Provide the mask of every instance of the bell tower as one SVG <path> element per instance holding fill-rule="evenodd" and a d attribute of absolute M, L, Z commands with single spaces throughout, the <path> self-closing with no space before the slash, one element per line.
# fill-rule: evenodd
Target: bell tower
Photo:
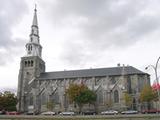
<path fill-rule="evenodd" d="M 36 79 L 41 75 L 39 74 L 45 72 L 45 63 L 42 58 L 41 55 L 42 50 L 42 46 L 40 44 L 39 30 L 38 26 L 37 15 L 37 10 L 35 5 L 34 14 L 33 20 L 31 28 L 30 38 L 28 42 L 25 47 L 26 47 L 26 55 L 23 57 L 21 57 L 20 67 L 18 79 L 18 88 L 17 95 L 18 101 L 17 108 L 19 112 L 27 112 L 30 106 L 34 107 L 35 103 L 31 102 L 30 98 L 33 98 L 33 96 L 30 96 L 31 92 L 31 91 L 35 86 L 36 88 L 36 84 L 34 84 L 36 80 Z M 33 99 L 32 101 L 34 101 Z"/>

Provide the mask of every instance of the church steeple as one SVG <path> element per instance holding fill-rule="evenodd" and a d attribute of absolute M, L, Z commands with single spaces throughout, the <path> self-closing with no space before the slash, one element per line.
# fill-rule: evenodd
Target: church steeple
<path fill-rule="evenodd" d="M 37 17 L 37 13 L 36 4 L 35 6 L 33 20 L 31 28 L 30 40 L 29 41 L 26 45 L 27 56 L 37 56 L 41 57 L 41 54 L 42 48 L 40 44 L 39 35 L 38 22 Z"/>
<path fill-rule="evenodd" d="M 33 26 L 37 26 L 38 27 L 37 14 L 36 4 L 35 3 L 34 15 L 32 24 Z"/>
<path fill-rule="evenodd" d="M 35 6 L 33 20 L 31 27 L 31 32 L 29 38 L 30 38 L 28 42 L 25 47 L 26 47 L 26 55 L 22 57 L 21 58 L 20 68 L 19 72 L 18 85 L 18 89 L 17 93 L 18 103 L 17 108 L 19 112 L 26 112 L 30 111 L 29 106 L 33 106 L 34 108 L 33 112 L 34 111 L 38 111 L 39 109 L 38 105 L 37 105 L 38 98 L 36 96 L 37 96 L 34 92 L 32 88 L 34 86 L 35 88 L 35 81 L 40 75 L 40 74 L 45 72 L 45 63 L 41 57 L 41 54 L 42 48 L 40 44 L 39 35 L 38 23 L 37 18 L 37 10 Z M 30 103 L 31 100 L 32 102 L 34 98 L 35 100 L 34 104 L 36 105 L 33 105 L 33 103 Z M 30 98 L 30 95 L 35 95 L 35 96 L 31 96 Z"/>

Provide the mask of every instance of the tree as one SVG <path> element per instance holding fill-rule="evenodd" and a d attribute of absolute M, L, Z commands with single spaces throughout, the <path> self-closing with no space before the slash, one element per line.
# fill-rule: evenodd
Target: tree
<path fill-rule="evenodd" d="M 89 90 L 87 86 L 83 84 L 78 84 L 80 85 L 76 84 L 71 84 L 67 90 L 66 91 L 66 92 L 69 97 L 69 98 L 71 101 L 76 103 L 79 107 L 79 111 L 81 112 L 81 110 L 83 106 L 83 105 L 88 103 L 90 104 L 94 104 L 96 100 L 96 96 L 95 92 L 94 92 L 90 90 Z"/>
<path fill-rule="evenodd" d="M 124 93 L 124 98 L 126 106 L 130 108 L 132 104 L 132 96 L 130 94 L 126 93 Z"/>
<path fill-rule="evenodd" d="M 14 111 L 16 110 L 17 99 L 14 93 L 13 93 L 9 91 L 5 91 L 4 93 L 0 93 L 0 108 L 1 110 Z"/>
<path fill-rule="evenodd" d="M 150 105 L 151 101 L 156 101 L 158 98 L 157 92 L 153 89 L 152 88 L 150 85 L 144 85 L 144 86 L 140 94 L 140 99 L 142 103 L 146 102 L 147 104 L 147 108 L 150 109 Z"/>
<path fill-rule="evenodd" d="M 84 104 L 90 103 L 88 104 L 94 104 L 96 100 L 96 96 L 95 92 L 92 91 L 88 89 L 85 89 L 83 92 L 82 90 L 78 96 L 76 96 L 75 101 L 78 105 L 80 109 L 80 113 L 81 111 L 81 110 Z"/>
<path fill-rule="evenodd" d="M 70 84 L 68 89 L 66 91 L 67 96 L 68 94 L 69 99 L 71 102 L 75 101 L 76 97 L 80 95 L 80 93 L 86 89 L 88 89 L 87 86 L 86 86 L 83 84 Z"/>

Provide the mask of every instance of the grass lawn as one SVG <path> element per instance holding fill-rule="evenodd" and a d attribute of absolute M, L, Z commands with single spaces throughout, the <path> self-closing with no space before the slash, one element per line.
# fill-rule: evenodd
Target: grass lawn
<path fill-rule="evenodd" d="M 34 116 L 18 115 L 17 116 L 11 115 L 13 116 L 9 115 L 8 116 L 6 115 L 0 115 L 0 120 L 160 120 L 160 114 L 149 114 L 151 115 L 147 114 L 149 115 L 113 115 L 109 116 L 111 115 L 107 116 L 109 115 L 103 116 L 97 115 L 93 116 L 95 115 L 89 116 Z"/>

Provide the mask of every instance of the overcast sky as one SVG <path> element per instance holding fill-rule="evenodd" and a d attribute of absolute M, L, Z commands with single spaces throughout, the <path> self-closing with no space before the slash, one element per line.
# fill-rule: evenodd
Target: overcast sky
<path fill-rule="evenodd" d="M 0 0 L 0 73 L 0 89 L 9 88 L 16 89 L 18 80 L 18 74 L 20 66 L 20 58 L 25 55 L 25 45 L 29 40 L 29 36 L 33 17 L 34 5 L 36 2 L 40 37 L 40 42 L 43 47 L 42 54 L 43 59 L 46 63 L 46 71 L 52 71 L 80 69 L 108 67 L 113 67 L 117 66 L 117 63 L 133 66 L 151 75 L 152 83 L 155 78 L 153 69 L 145 70 L 145 67 L 151 64 L 155 65 L 156 61 L 160 55 L 160 0 L 34 0 Z M 160 75 L 159 70 L 157 75 Z"/>

